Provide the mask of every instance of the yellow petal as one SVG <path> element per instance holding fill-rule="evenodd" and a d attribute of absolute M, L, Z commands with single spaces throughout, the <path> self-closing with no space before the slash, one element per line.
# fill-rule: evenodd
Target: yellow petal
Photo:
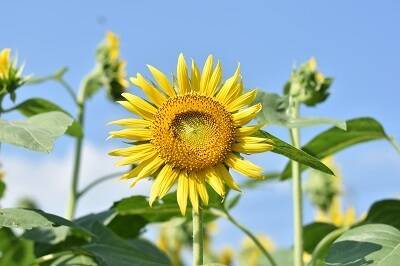
<path fill-rule="evenodd" d="M 139 164 L 134 168 L 120 177 L 120 179 L 126 179 L 137 178 L 139 174 L 147 165 L 153 161 L 154 161 L 157 156 L 156 154 L 155 156 L 145 161 L 144 161 Z"/>
<path fill-rule="evenodd" d="M 203 182 L 196 182 L 197 190 L 198 194 L 200 197 L 204 205 L 208 205 L 208 203 L 209 199 L 208 194 L 205 183 Z"/>
<path fill-rule="evenodd" d="M 239 137 L 250 136 L 257 132 L 261 127 L 260 125 L 256 125 L 254 126 L 240 127 L 236 129 L 236 137 Z"/>
<path fill-rule="evenodd" d="M 241 153 L 249 154 L 254 153 L 259 153 L 267 151 L 271 151 L 273 149 L 273 145 L 266 143 L 255 143 L 242 142 L 238 143 L 234 143 L 232 146 L 232 150 Z"/>
<path fill-rule="evenodd" d="M 126 148 L 122 148 L 116 149 L 110 152 L 109 151 L 109 155 L 114 156 L 128 156 L 133 154 L 134 153 L 147 152 L 145 151 L 153 150 L 154 148 L 153 144 L 149 143 L 145 143 L 145 144 L 134 145 Z"/>
<path fill-rule="evenodd" d="M 116 166 L 120 166 L 129 165 L 142 162 L 152 157 L 157 154 L 157 151 L 155 149 L 151 149 L 151 150 L 133 153 L 133 154 L 122 159 L 116 163 Z"/>
<path fill-rule="evenodd" d="M 233 76 L 227 79 L 217 94 L 216 97 L 217 100 L 224 104 L 228 104 L 233 96 L 234 96 L 236 91 L 239 84 L 240 78 L 240 66 L 239 64 Z"/>
<path fill-rule="evenodd" d="M 239 157 L 231 153 L 232 154 L 229 154 L 225 160 L 225 162 L 229 167 L 246 176 L 259 179 L 263 178 L 262 172 L 263 172 L 262 168 L 247 160 L 239 158 Z"/>
<path fill-rule="evenodd" d="M 245 136 L 241 137 L 242 136 L 237 136 L 236 138 L 237 142 L 255 143 L 267 143 L 272 144 L 270 139 L 265 138 L 249 136 Z"/>
<path fill-rule="evenodd" d="M 180 54 L 178 58 L 177 71 L 177 81 L 180 95 L 181 94 L 182 95 L 190 92 L 192 90 L 191 89 L 188 77 L 187 66 L 183 54 Z"/>
<path fill-rule="evenodd" d="M 128 128 L 130 129 L 125 129 L 118 131 L 114 131 L 110 132 L 110 137 L 115 138 L 124 138 L 132 140 L 150 140 L 152 137 L 152 131 L 148 129 L 134 128 Z"/>
<path fill-rule="evenodd" d="M 129 104 L 130 103 L 137 108 L 150 113 L 153 114 L 154 114 L 157 112 L 157 108 L 156 108 L 152 105 L 143 99 L 135 95 L 128 93 L 122 93 L 121 96 L 128 100 Z"/>
<path fill-rule="evenodd" d="M 141 170 L 137 176 L 137 178 L 150 176 L 151 175 L 155 173 L 164 163 L 164 161 L 161 157 L 157 156 L 150 162 Z"/>
<path fill-rule="evenodd" d="M 225 194 L 225 188 L 221 178 L 218 176 L 214 169 L 208 169 L 210 170 L 206 170 L 206 173 L 207 181 L 210 185 L 220 196 L 224 196 Z"/>
<path fill-rule="evenodd" d="M 182 214 L 183 215 L 185 215 L 187 206 L 187 202 L 189 190 L 189 181 L 186 173 L 181 173 L 179 176 L 178 180 L 177 195 L 177 201 Z"/>
<path fill-rule="evenodd" d="M 232 189 L 239 191 L 241 191 L 239 186 L 234 180 L 228 170 L 223 164 L 220 164 L 216 166 L 216 171 L 217 175 L 221 177 L 228 186 Z"/>
<path fill-rule="evenodd" d="M 162 72 L 156 68 L 150 65 L 147 65 L 154 78 L 160 87 L 171 97 L 177 96 L 176 95 L 176 93 L 174 89 L 168 79 L 166 75 Z"/>
<path fill-rule="evenodd" d="M 193 208 L 196 213 L 198 213 L 199 209 L 198 194 L 196 184 L 196 182 L 194 178 L 190 178 L 189 176 L 189 197 Z"/>
<path fill-rule="evenodd" d="M 151 206 L 157 197 L 161 198 L 166 195 L 171 188 L 175 182 L 179 174 L 179 171 L 174 171 L 171 166 L 167 164 L 163 168 L 158 175 L 153 184 L 151 189 L 149 202 Z"/>
<path fill-rule="evenodd" d="M 212 96 L 216 93 L 215 92 L 220 84 L 222 77 L 222 67 L 220 62 L 218 60 L 218 62 L 208 83 L 206 89 L 206 95 L 208 96 Z"/>
<path fill-rule="evenodd" d="M 234 122 L 235 126 L 241 126 L 246 124 L 256 117 L 257 113 L 262 109 L 262 105 L 259 103 L 257 104 L 233 114 L 232 115 Z"/>
<path fill-rule="evenodd" d="M 209 55 L 206 60 L 205 64 L 204 64 L 201 76 L 200 85 L 200 91 L 198 91 L 202 94 L 206 94 L 207 90 L 207 85 L 211 77 L 213 64 L 213 56 L 211 55 Z"/>
<path fill-rule="evenodd" d="M 146 110 L 143 110 L 138 108 L 127 101 L 116 101 L 120 104 L 126 109 L 133 113 L 138 115 L 142 117 L 147 120 L 153 120 L 154 115 Z"/>
<path fill-rule="evenodd" d="M 227 105 L 227 111 L 232 112 L 236 111 L 252 103 L 256 97 L 256 95 L 257 91 L 255 89 L 244 94 L 237 98 Z"/>
<path fill-rule="evenodd" d="M 191 63 L 191 86 L 193 91 L 198 92 L 200 91 L 200 78 L 201 80 L 200 72 L 194 60 L 192 60 Z"/>
<path fill-rule="evenodd" d="M 138 73 L 136 78 L 132 78 L 130 79 L 132 83 L 142 89 L 151 102 L 158 106 L 162 105 L 166 100 L 166 98 L 164 94 L 163 94 L 147 81 L 142 75 Z"/>
<path fill-rule="evenodd" d="M 127 119 L 121 119 L 113 121 L 110 124 L 122 126 L 131 127 L 150 127 L 152 123 L 150 121 L 141 119 L 135 119 L 129 118 Z"/>

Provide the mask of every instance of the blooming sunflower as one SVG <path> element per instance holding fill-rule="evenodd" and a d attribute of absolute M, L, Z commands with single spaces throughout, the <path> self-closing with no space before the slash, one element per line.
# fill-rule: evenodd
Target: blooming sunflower
<path fill-rule="evenodd" d="M 249 105 L 255 100 L 256 90 L 244 92 L 239 65 L 233 75 L 225 81 L 222 80 L 222 67 L 219 61 L 214 68 L 212 54 L 208 57 L 201 72 L 192 59 L 190 75 L 183 54 L 178 57 L 176 82 L 171 83 L 165 74 L 153 66 L 148 66 L 155 82 L 149 82 L 140 74 L 130 79 L 132 83 L 142 89 L 148 100 L 129 93 L 121 94 L 126 100 L 118 103 L 141 118 L 130 118 L 113 121 L 112 124 L 128 127 L 119 131 L 110 132 L 110 137 L 124 138 L 134 142 L 132 146 L 113 150 L 110 155 L 124 157 L 116 165 L 137 165 L 120 178 L 133 180 L 132 186 L 145 177 L 156 176 L 150 192 L 150 206 L 158 198 L 165 196 L 174 184 L 177 184 L 177 199 L 181 212 L 185 215 L 188 198 L 194 210 L 198 212 L 200 199 L 206 206 L 208 202 L 207 183 L 221 196 L 225 195 L 226 187 L 240 191 L 239 187 L 232 177 L 228 169 L 231 168 L 242 174 L 252 178 L 262 178 L 262 168 L 241 157 L 240 153 L 249 154 L 269 151 L 273 147 L 271 141 L 252 135 L 259 130 L 259 126 L 246 126 L 262 108 L 261 104 Z"/>
<path fill-rule="evenodd" d="M 11 60 L 10 56 L 11 54 L 11 49 L 5 48 L 0 51 L 0 95 L 6 93 L 10 93 L 14 101 L 15 97 L 15 91 L 18 87 L 22 86 L 26 79 L 26 78 L 21 77 L 24 66 L 17 68 L 17 59 Z"/>

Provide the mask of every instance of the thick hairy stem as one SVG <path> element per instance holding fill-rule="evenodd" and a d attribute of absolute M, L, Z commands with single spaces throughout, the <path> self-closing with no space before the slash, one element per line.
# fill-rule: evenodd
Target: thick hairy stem
<path fill-rule="evenodd" d="M 198 213 L 196 213 L 193 208 L 193 266 L 199 266 L 203 265 L 203 221 L 202 212 L 202 208 L 200 205 Z"/>

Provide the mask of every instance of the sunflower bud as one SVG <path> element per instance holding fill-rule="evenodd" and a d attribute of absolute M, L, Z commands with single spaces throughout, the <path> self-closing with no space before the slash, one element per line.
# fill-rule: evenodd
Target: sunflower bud
<path fill-rule="evenodd" d="M 119 39 L 113 32 L 108 32 L 105 39 L 102 43 L 97 50 L 97 62 L 102 75 L 101 74 L 102 85 L 106 88 L 108 95 L 112 100 L 116 101 L 122 99 L 121 95 L 126 89 L 130 85 L 126 79 L 126 71 L 125 73 L 126 62 L 120 58 L 120 44 Z"/>
<path fill-rule="evenodd" d="M 317 62 L 315 58 L 312 58 L 298 68 L 293 71 L 289 81 L 285 84 L 284 89 L 284 93 L 292 96 L 305 104 L 309 106 L 313 106 L 324 101 L 328 98 L 329 94 L 328 90 L 334 80 L 330 77 L 325 77 L 322 73 L 317 70 Z"/>
<path fill-rule="evenodd" d="M 4 97 L 4 95 L 8 93 L 14 102 L 16 97 L 15 93 L 16 89 L 23 85 L 26 80 L 22 76 L 23 66 L 17 68 L 17 59 L 11 60 L 10 56 L 11 52 L 11 49 L 7 48 L 0 51 L 0 98 Z"/>

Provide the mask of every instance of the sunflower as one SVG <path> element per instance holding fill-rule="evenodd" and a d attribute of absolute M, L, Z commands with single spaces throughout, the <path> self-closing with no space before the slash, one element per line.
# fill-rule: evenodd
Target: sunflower
<path fill-rule="evenodd" d="M 125 93 L 121 94 L 126 100 L 118 102 L 125 108 L 140 117 L 117 120 L 111 123 L 127 128 L 117 131 L 110 132 L 110 137 L 127 139 L 134 142 L 132 146 L 113 150 L 110 155 L 124 157 L 116 165 L 137 165 L 120 178 L 133 180 L 132 186 L 145 177 L 156 176 L 151 189 L 149 202 L 151 206 L 155 200 L 166 195 L 173 185 L 177 183 L 177 199 L 181 212 L 185 214 L 189 198 L 194 211 L 198 212 L 200 199 L 204 205 L 208 204 L 207 184 L 223 198 L 227 187 L 239 191 L 239 187 L 232 177 L 228 169 L 231 168 L 242 174 L 251 178 L 262 178 L 262 168 L 240 156 L 240 153 L 249 154 L 270 151 L 273 147 L 270 140 L 253 136 L 260 128 L 256 125 L 246 126 L 262 108 L 261 104 L 249 105 L 255 100 L 256 90 L 244 92 L 239 65 L 233 75 L 225 81 L 222 80 L 222 67 L 219 61 L 214 68 L 212 55 L 208 56 L 201 73 L 192 59 L 190 75 L 183 54 L 178 57 L 176 81 L 172 84 L 164 73 L 152 66 L 148 66 L 155 82 L 148 81 L 140 73 L 130 81 L 142 90 L 149 100 L 143 99 L 136 95 Z"/>

